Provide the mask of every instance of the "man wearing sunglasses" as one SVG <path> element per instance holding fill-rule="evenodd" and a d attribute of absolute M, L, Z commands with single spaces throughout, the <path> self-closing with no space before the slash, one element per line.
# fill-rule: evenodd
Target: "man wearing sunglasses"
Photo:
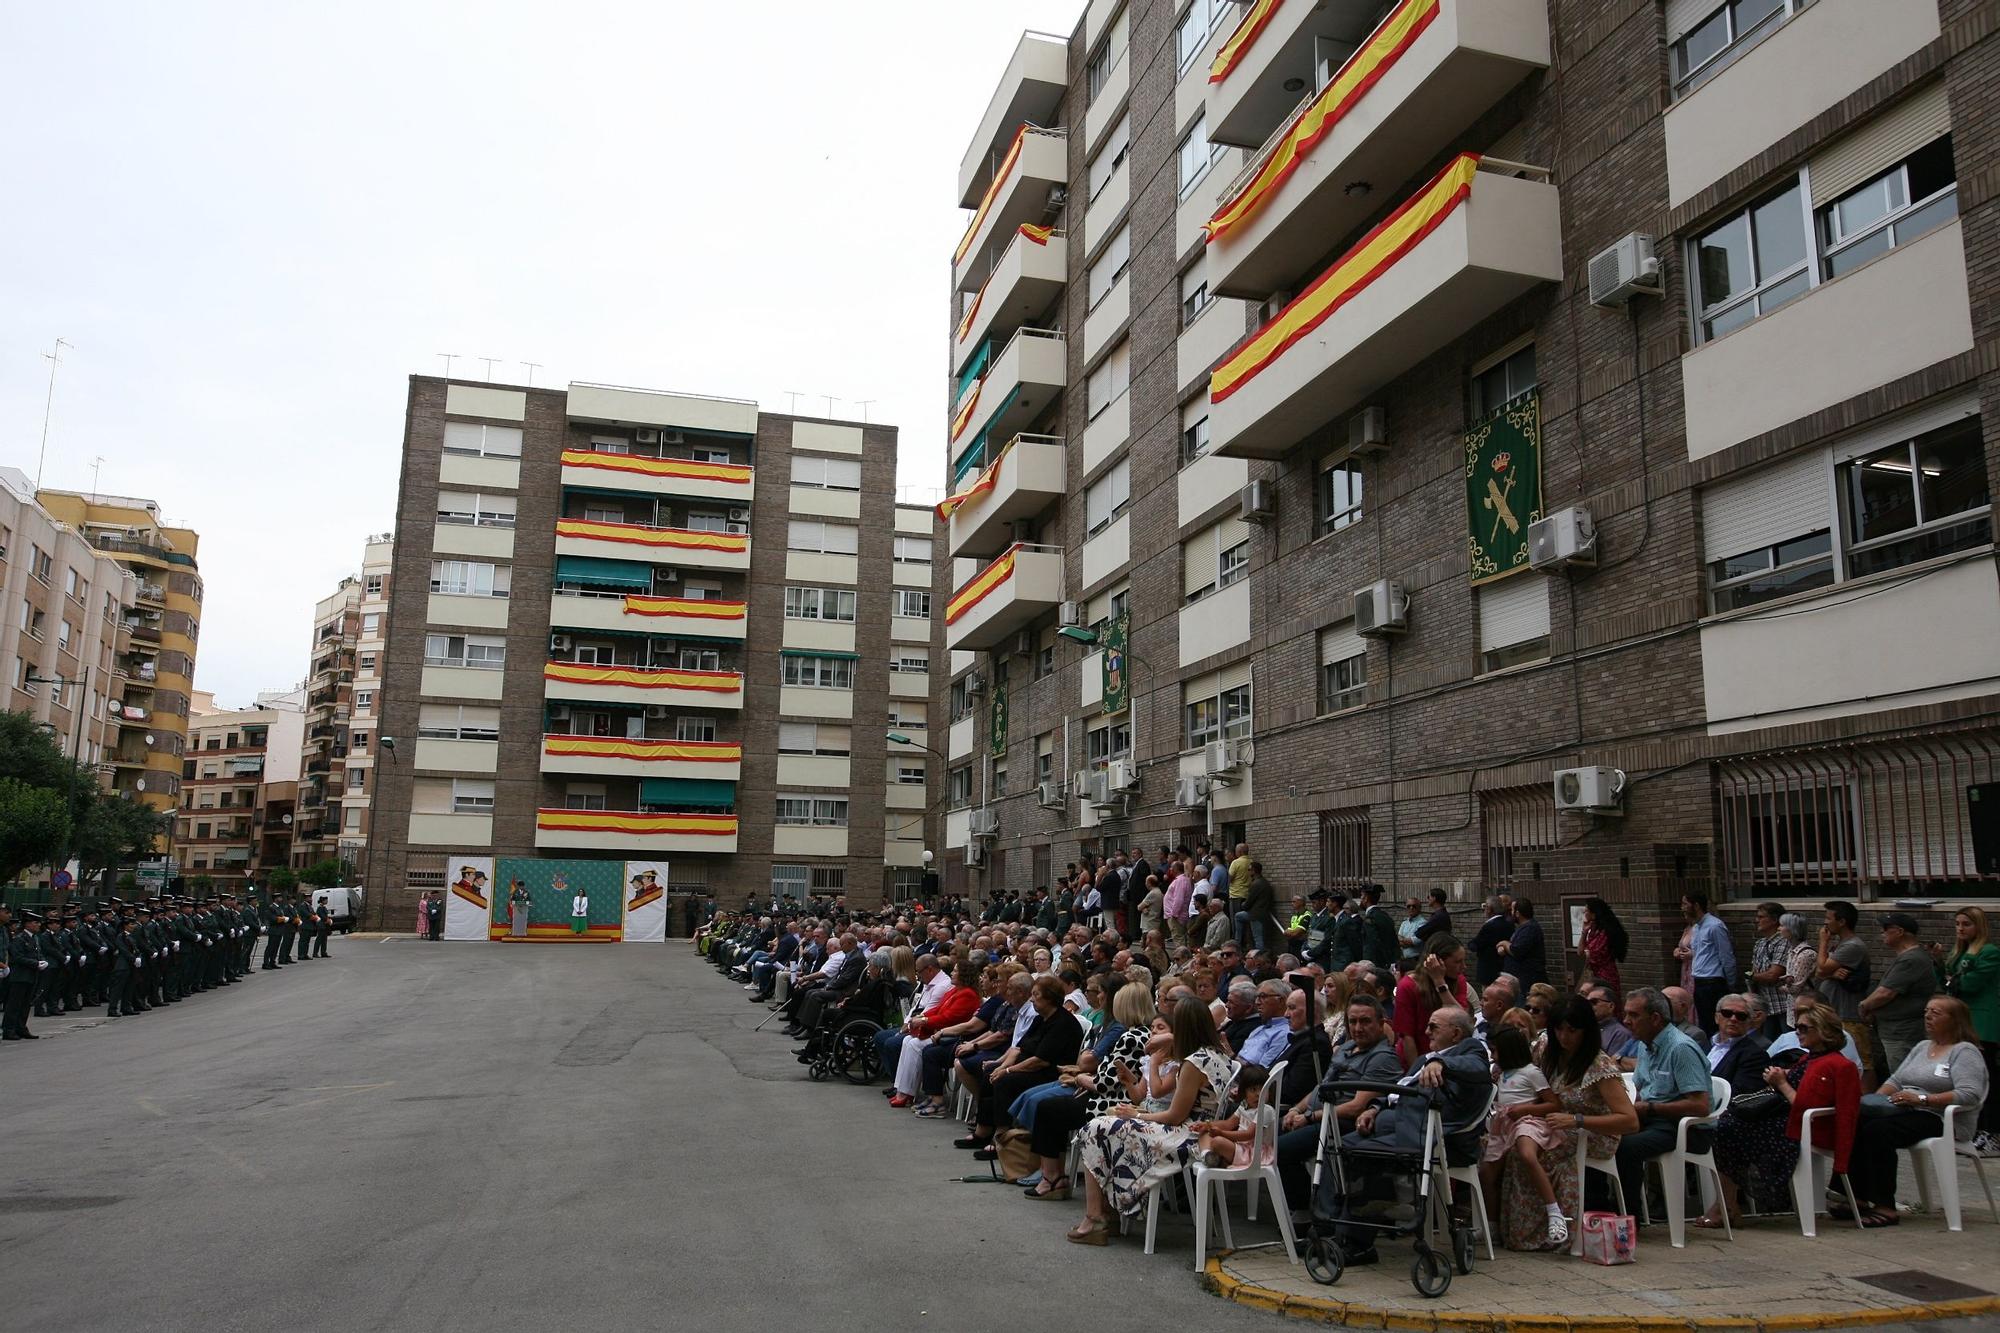
<path fill-rule="evenodd" d="M 1754 1091 L 1764 1086 L 1763 1072 L 1770 1062 L 1767 1043 L 1758 1030 L 1763 1016 L 1761 1002 L 1753 996 L 1742 994 L 1726 994 L 1718 1000 L 1715 1012 L 1718 1030 L 1707 1052 L 1711 1072 L 1731 1084 L 1733 1095 Z"/>

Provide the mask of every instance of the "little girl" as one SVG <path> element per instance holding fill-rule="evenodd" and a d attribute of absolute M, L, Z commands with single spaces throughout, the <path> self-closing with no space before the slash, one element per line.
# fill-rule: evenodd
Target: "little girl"
<path fill-rule="evenodd" d="M 1568 1239 L 1568 1225 L 1539 1154 L 1547 1147 L 1546 1123 L 1540 1117 L 1562 1113 L 1562 1103 L 1541 1070 L 1532 1060 L 1529 1039 L 1518 1027 L 1501 1023 L 1493 1028 L 1487 1041 L 1500 1074 L 1496 1105 L 1484 1144 L 1479 1168 L 1490 1221 L 1497 1232 L 1503 1159 L 1510 1148 L 1514 1148 L 1548 1213 L 1548 1241 L 1557 1247 Z"/>
<path fill-rule="evenodd" d="M 1257 1065 L 1246 1063 L 1239 1067 L 1230 1089 L 1231 1100 L 1236 1108 L 1233 1118 L 1196 1124 L 1201 1162 L 1210 1167 L 1241 1167 L 1250 1165 L 1251 1146 L 1254 1141 L 1261 1095 L 1269 1071 Z M 1274 1162 L 1275 1139 L 1264 1144 L 1265 1166 Z"/>

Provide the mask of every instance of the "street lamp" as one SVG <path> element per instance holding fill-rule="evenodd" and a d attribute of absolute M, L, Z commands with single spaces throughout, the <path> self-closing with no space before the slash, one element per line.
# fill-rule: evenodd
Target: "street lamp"
<path fill-rule="evenodd" d="M 912 737 L 904 733 L 895 731 L 888 731 L 885 737 L 892 743 L 923 750 L 949 762 L 948 757 L 941 752 L 916 740 Z"/>

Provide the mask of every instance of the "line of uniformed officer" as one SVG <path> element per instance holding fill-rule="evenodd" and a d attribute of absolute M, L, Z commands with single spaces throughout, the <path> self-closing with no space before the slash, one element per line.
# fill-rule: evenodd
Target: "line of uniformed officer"
<path fill-rule="evenodd" d="M 128 1016 L 248 979 L 258 936 L 267 937 L 265 970 L 307 958 L 316 943 L 323 958 L 333 919 L 302 896 L 280 894 L 263 903 L 226 893 L 205 900 L 167 896 L 128 904 L 114 898 L 102 909 L 95 902 L 73 903 L 46 915 L 24 910 L 18 922 L 0 905 L 0 994 L 4 994 L 3 1040 L 37 1040 L 28 1029 L 29 1016 L 49 1017 L 103 1004 L 111 1017 Z"/>

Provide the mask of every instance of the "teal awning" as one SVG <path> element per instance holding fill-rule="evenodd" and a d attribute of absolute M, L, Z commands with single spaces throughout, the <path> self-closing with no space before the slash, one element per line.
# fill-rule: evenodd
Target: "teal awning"
<path fill-rule="evenodd" d="M 652 568 L 648 563 L 587 557 L 558 556 L 555 577 L 557 583 L 577 583 L 651 590 L 652 585 Z"/>
<path fill-rule="evenodd" d="M 785 656 L 813 658 L 831 658 L 853 660 L 858 660 L 858 653 L 818 649 L 792 648 L 781 648 L 780 655 Z"/>
<path fill-rule="evenodd" d="M 670 778 L 646 778 L 641 780 L 640 799 L 642 806 L 691 807 L 718 807 L 735 805 L 735 781 Z"/>

